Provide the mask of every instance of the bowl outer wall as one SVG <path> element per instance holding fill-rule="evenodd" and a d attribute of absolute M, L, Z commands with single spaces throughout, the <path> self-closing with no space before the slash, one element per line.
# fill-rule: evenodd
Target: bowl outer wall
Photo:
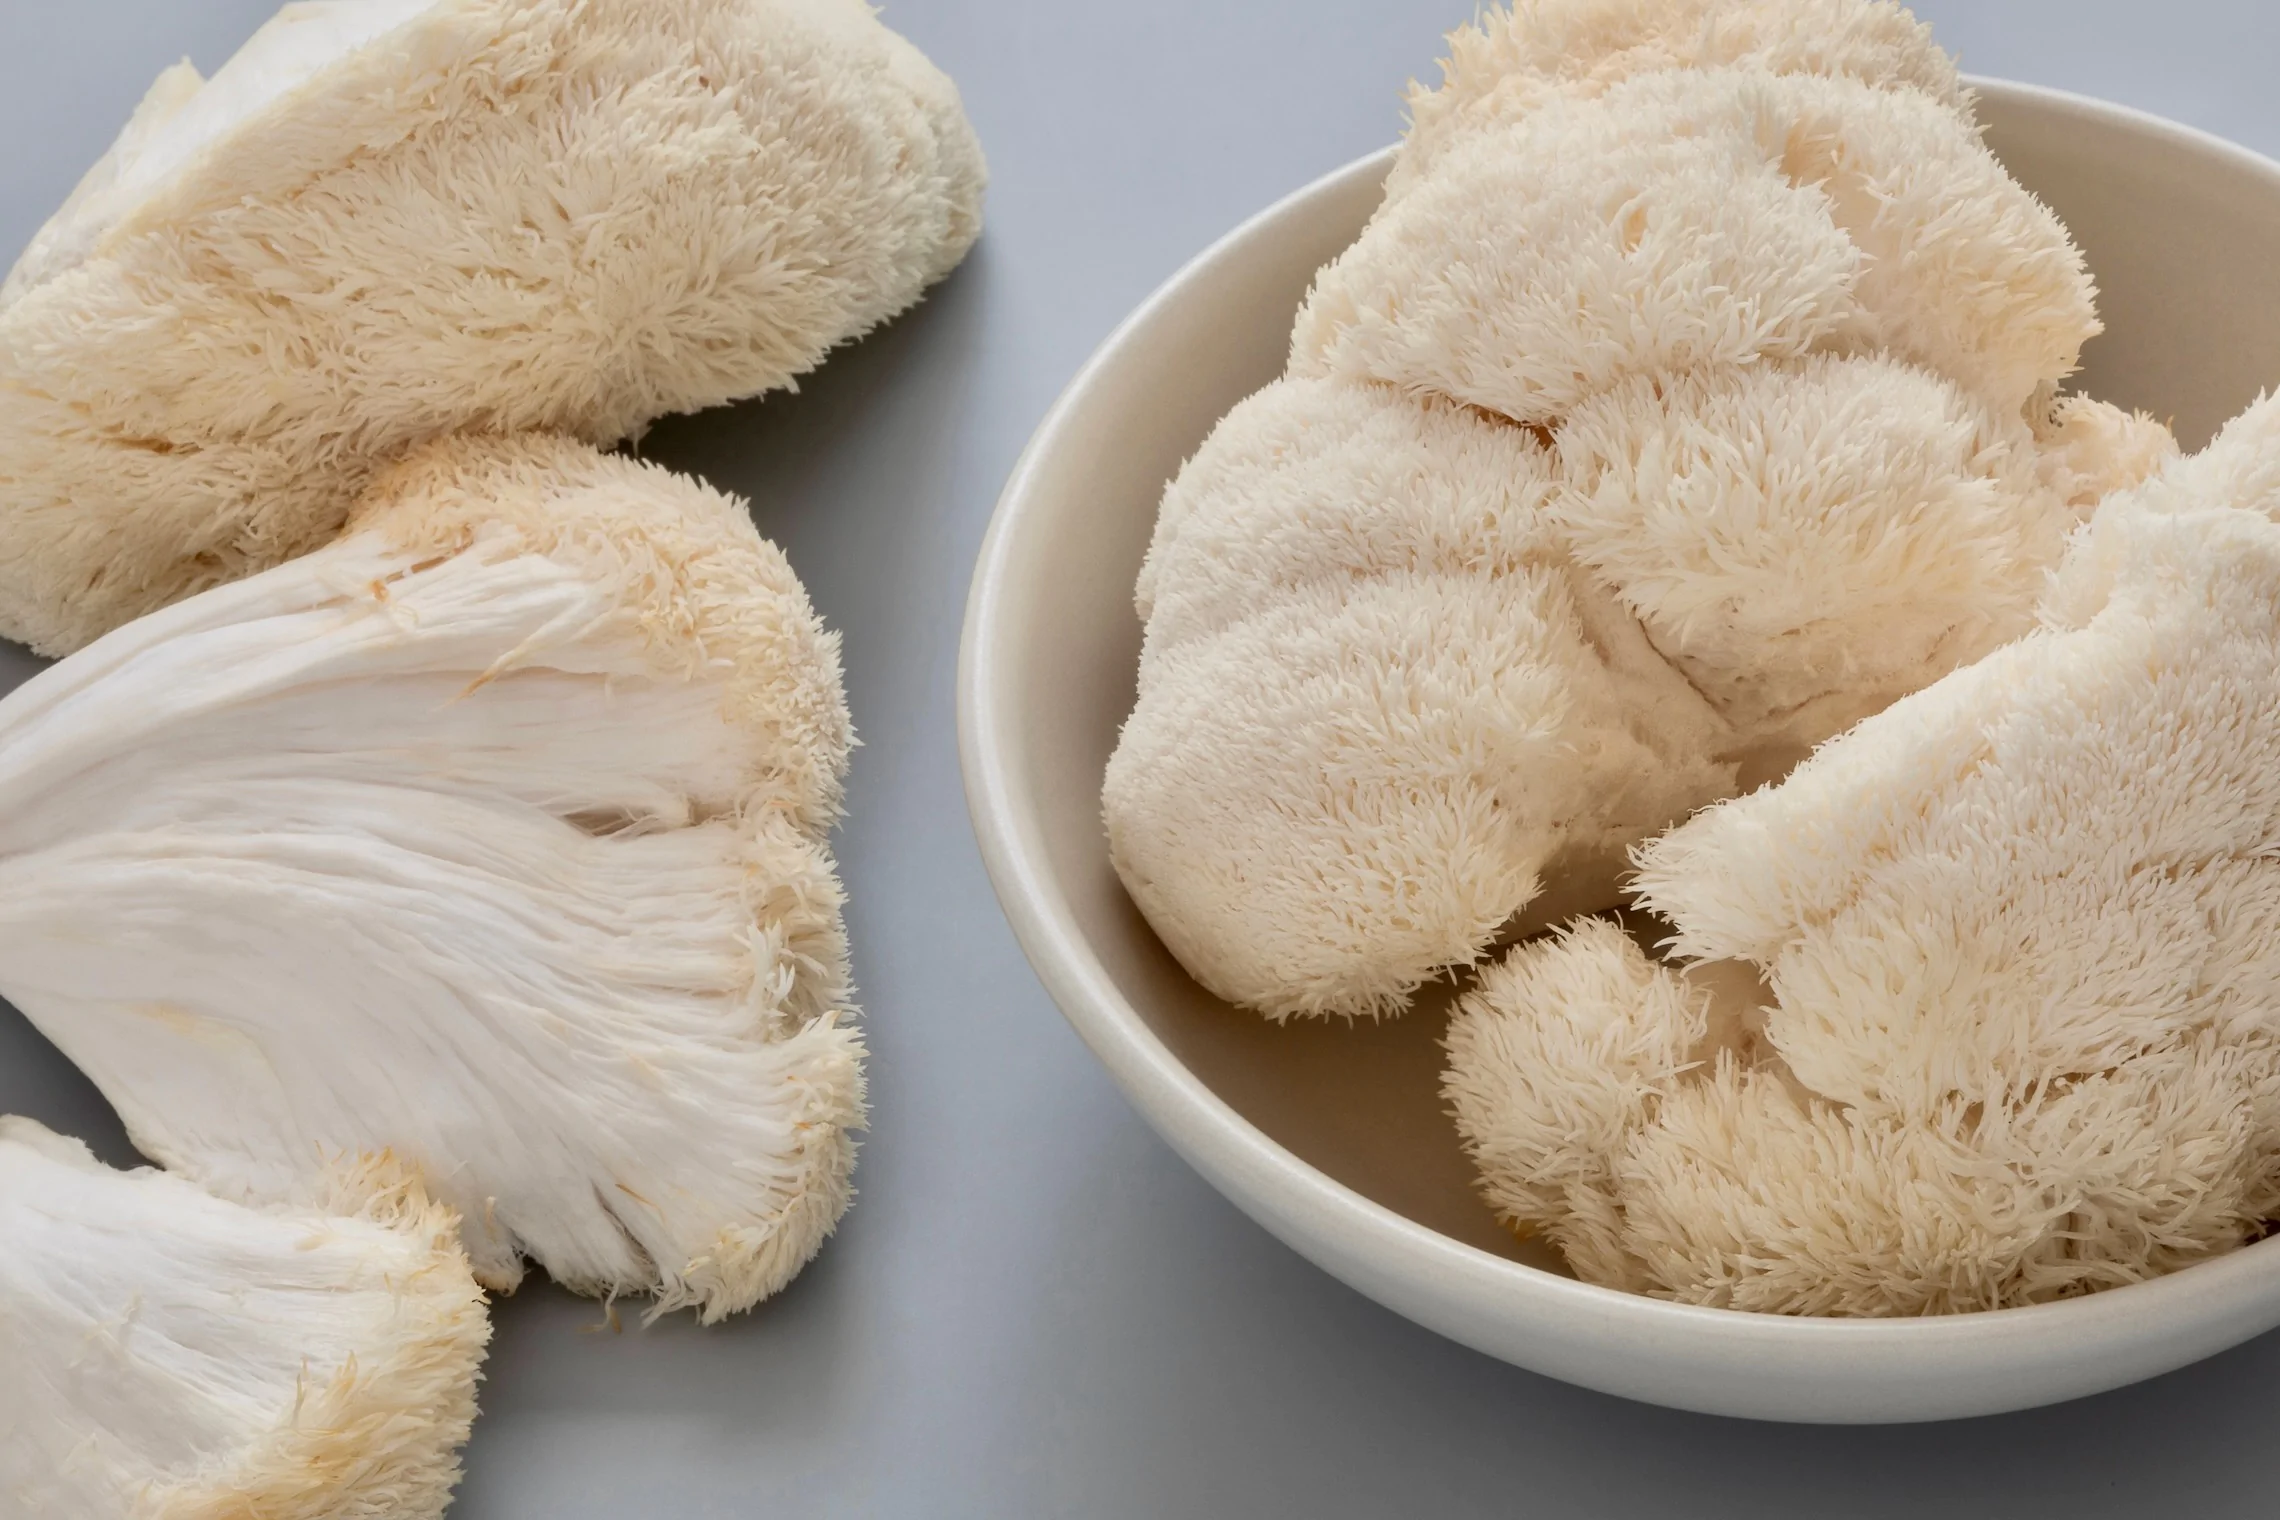
<path fill-rule="evenodd" d="M 1903 1322 L 1793 1318 L 1678 1305 L 1581 1283 L 1468 1245 L 1363 1196 L 1271 1139 L 1188 1068 L 1152 1027 L 1111 965 L 1145 929 L 1113 881 L 1098 818 L 1099 759 L 1129 704 L 1137 627 L 1129 595 L 1162 482 L 1231 404 L 1279 371 L 1294 303 L 1317 267 L 1350 243 L 1375 206 L 1392 149 L 1337 170 L 1254 216 L 1182 268 L 1111 335 L 1056 402 L 1017 464 L 996 510 L 974 575 L 960 654 L 958 706 L 962 770 L 982 854 L 1011 926 L 1049 993 L 1150 1125 L 1212 1184 L 1269 1231 L 1342 1281 L 1420 1324 L 1502 1360 L 1586 1387 L 1679 1409 L 1822 1424 L 1946 1419 L 2042 1405 L 2117 1387 L 2197 1361 L 2280 1324 L 2280 1239 L 2268 1240 L 2164 1278 L 2063 1303 Z M 2193 448 L 2280 371 L 2280 277 L 2256 251 L 2280 248 L 2280 165 L 2198 131 L 2107 103 L 2002 81 L 1974 80 L 1992 145 L 2077 228 L 2108 293 L 2111 332 L 2086 351 L 2086 389 L 2166 417 Z M 1089 511 L 1097 482 L 1126 460 L 1154 462 L 1145 523 Z M 2114 299 L 2157 304 L 2123 317 Z"/>

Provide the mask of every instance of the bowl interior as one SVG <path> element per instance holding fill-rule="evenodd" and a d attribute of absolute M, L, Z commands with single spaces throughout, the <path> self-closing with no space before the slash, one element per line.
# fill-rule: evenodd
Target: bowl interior
<path fill-rule="evenodd" d="M 1129 1008 L 1194 1076 L 1265 1135 L 1339 1183 L 1427 1228 L 1497 1255 L 1564 1274 L 1556 1252 L 1506 1233 L 1480 1201 L 1438 1094 L 1441 1036 L 1452 992 L 1440 987 L 1401 1018 L 1372 1025 L 1314 1021 L 1278 1027 L 1212 999 L 1182 972 L 1126 896 L 1108 863 L 1099 811 L 1101 775 L 1133 698 L 1141 631 L 1130 598 L 1164 484 L 1228 408 L 1281 371 L 1291 319 L 1314 271 L 1354 238 L 1375 206 L 1388 154 L 1333 175 L 1255 219 L 1190 266 L 1122 331 L 1086 379 L 1080 404 L 1060 418 L 1063 446 L 1031 461 L 1030 495 L 1078 501 L 1083 509 L 1035 514 L 1010 552 L 1009 569 L 1036 582 L 1004 631 L 1008 790 L 1026 814 L 1018 828 L 1040 852 L 1029 889 L 1056 894 Z M 2058 94 L 1983 80 L 1981 110 L 1991 148 L 2068 222 L 2098 280 L 2106 331 L 2089 345 L 2079 389 L 2169 420 L 2186 448 L 2195 448 L 2280 374 L 2280 210 L 2280 173 L 2263 160 L 2180 127 Z M 1561 905 L 1547 901 L 1529 916 L 1556 920 Z"/>

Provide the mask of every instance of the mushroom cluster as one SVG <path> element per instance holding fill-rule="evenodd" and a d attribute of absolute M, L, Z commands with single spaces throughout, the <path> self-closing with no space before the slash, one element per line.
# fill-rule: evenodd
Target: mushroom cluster
<path fill-rule="evenodd" d="M 1137 701 L 1106 774 L 1105 811 L 1114 865 L 1166 944 L 1212 992 L 1275 1017 L 1393 1013 L 1430 976 L 1477 960 L 1555 874 L 1607 874 L 1626 848 L 2027 629 L 2042 580 L 2086 507 L 2173 451 L 2161 425 L 2057 390 L 2098 327 L 2089 277 L 2063 226 L 1985 149 L 1948 61 L 1898 7 L 1861 0 L 1770 0 L 1752 7 L 1544 0 L 1461 33 L 1447 87 L 1425 98 L 1382 207 L 1354 245 L 1321 272 L 1297 320 L 1287 374 L 1230 412 L 1167 491 L 1137 596 L 1147 628 Z"/>
<path fill-rule="evenodd" d="M 2254 1240 L 2280 1210 L 2280 758 L 2280 403 L 2260 401 L 2203 450 L 2104 502 L 2067 552 L 2026 635 L 1850 729 L 1773 787 L 1706 809 L 1639 852 L 1639 899 L 1673 928 L 1678 967 L 1657 962 L 1612 923 L 1588 920 L 1516 948 L 1465 997 L 1450 1027 L 1448 1092 L 1492 1204 L 1511 1222 L 1549 1235 L 1586 1279 L 1688 1302 L 1795 1313 L 1906 1314 L 2000 1308 L 2138 1281 Z"/>
<path fill-rule="evenodd" d="M 0 631 L 64 658 L 0 702 L 0 990 L 101 1088 L 160 1172 L 115 1173 L 28 1122 L 0 1120 L 0 1349 L 0 1489 L 12 1514 L 434 1518 L 450 1499 L 486 1332 L 480 1288 L 512 1290 L 531 1261 L 571 1288 L 721 1319 L 773 1294 L 813 1256 L 844 1210 L 865 1097 L 839 885 L 829 847 L 853 740 L 837 649 L 790 566 L 732 496 L 602 448 L 665 415 L 781 387 L 945 276 L 977 236 L 984 165 L 951 83 L 855 0 L 322 0 L 288 6 L 210 79 L 172 68 L 0 289 Z"/>
<path fill-rule="evenodd" d="M 1374 219 L 1317 278 L 1297 320 L 1286 374 L 1232 410 L 1168 487 L 1136 596 L 1146 626 L 1137 697 L 1103 785 L 1112 861 L 1166 945 L 1208 990 L 1269 1017 L 1397 1015 L 1430 978 L 1471 977 L 1447 1031 L 1445 1092 L 1489 1203 L 1515 1228 L 1548 1236 L 1585 1280 L 1698 1304 L 1799 1314 L 1908 1315 L 2027 1304 L 2149 1277 L 2253 1239 L 2280 1210 L 2280 881 L 2270 865 L 2280 838 L 2280 406 L 2261 402 L 2190 458 L 2157 422 L 2060 390 L 2099 325 L 2089 273 L 2063 226 L 1987 151 L 1952 63 L 1902 8 L 1877 0 L 1525 0 L 1454 35 L 1443 87 L 1412 96 L 1413 125 Z M 1551 880 L 1600 913 L 1546 928 L 1528 914 Z"/>

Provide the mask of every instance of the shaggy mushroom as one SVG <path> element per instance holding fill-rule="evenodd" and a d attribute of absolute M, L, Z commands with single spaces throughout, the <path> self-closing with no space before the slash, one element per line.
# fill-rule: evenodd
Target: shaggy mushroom
<path fill-rule="evenodd" d="M 208 81 L 183 63 L 162 75 L 115 144 L 23 254 L 0 297 L 0 634 L 60 655 L 130 618 L 328 542 L 373 471 L 409 446 L 451 431 L 549 429 L 604 444 L 639 434 L 653 419 L 788 385 L 834 346 L 905 308 L 957 263 L 977 234 L 984 165 L 951 83 L 856 0 L 317 0 L 288 6 Z"/>
<path fill-rule="evenodd" d="M 836 651 L 779 551 L 761 539 L 739 504 L 667 471 L 537 434 L 434 443 L 378 479 L 338 540 L 310 555 L 139 619 L 32 679 L 0 705 L 0 989 L 106 1092 L 142 1151 L 228 1199 L 308 1204 L 322 1192 L 326 1156 L 389 1151 L 460 1215 L 473 1268 L 486 1286 L 513 1287 L 527 1252 L 563 1283 L 594 1293 L 648 1292 L 714 1320 L 772 1293 L 812 1255 L 843 1210 L 863 1094 L 837 883 L 826 845 L 851 740 Z"/>
<path fill-rule="evenodd" d="M 1486 87 L 1473 48 L 1448 87 L 1504 104 L 1447 134 L 1348 250 L 1321 272 L 1297 320 L 1287 375 L 1230 413 L 1167 490 L 1136 602 L 1147 625 L 1136 704 L 1107 769 L 1103 797 L 1112 862 L 1164 942 L 1209 990 L 1274 1017 L 1393 1013 L 1425 979 L 1481 956 L 1556 875 L 1610 899 L 1622 849 L 2021 632 L 2066 534 L 2103 492 L 2140 479 L 2173 450 L 2163 427 L 2055 389 L 2098 326 L 2081 257 L 2054 216 L 2007 175 L 1928 64 L 1874 85 L 1857 76 L 1866 53 L 1708 49 L 1709 68 L 1633 46 L 1613 74 L 1555 69 L 1507 95 Z M 1748 11 L 1763 37 L 1828 16 L 1885 37 L 1905 13 L 1855 0 L 1774 0 Z M 1655 6 L 1542 6 L 1488 25 L 1506 53 L 1556 13 L 1646 16 Z M 1665 0 L 1661 35 L 1680 36 L 1701 5 Z"/>
<path fill-rule="evenodd" d="M 1738 65 L 1773 73 L 1847 78 L 1878 88 L 1919 91 L 1945 106 L 1968 110 L 1969 98 L 1951 57 L 1933 41 L 1931 29 L 1893 0 L 1514 0 L 1450 34 L 1439 88 L 1412 84 L 1408 98 L 1411 125 L 1388 187 L 1394 197 L 1426 178 L 1443 151 L 1468 136 L 1523 120 L 1553 97 L 1591 97 L 1640 74 Z"/>
<path fill-rule="evenodd" d="M 1976 1310 L 2036 1302 L 2148 1278 L 2243 1244 L 2280 1208 L 2280 664 L 2280 404 L 2265 400 L 2234 421 L 2206 451 L 2103 503 L 2063 560 L 2033 631 L 1832 740 L 1780 785 L 1710 808 L 1640 852 L 1642 901 L 1675 927 L 1676 966 L 1657 962 L 1613 924 L 1593 920 L 1517 948 L 1464 999 L 1449 1033 L 1447 1091 L 1491 1202 L 1515 1226 L 1549 1235 L 1585 1279 L 1689 1302 L 1765 1311 L 1860 1315 Z"/>
<path fill-rule="evenodd" d="M 449 1215 L 383 1160 L 337 1172 L 323 1208 L 255 1209 L 214 1198 L 184 1179 L 147 1169 L 121 1173 L 99 1163 L 84 1145 L 20 1117 L 0 1122 L 0 1440 L 0 1497 L 11 1516 L 72 1520 L 437 1520 L 447 1505 L 475 1409 L 474 1385 L 490 1329 Z"/>

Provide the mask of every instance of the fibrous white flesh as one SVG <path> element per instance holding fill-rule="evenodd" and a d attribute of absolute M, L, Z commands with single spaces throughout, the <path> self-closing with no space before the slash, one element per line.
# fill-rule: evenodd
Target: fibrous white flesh
<path fill-rule="evenodd" d="M 727 714 L 738 653 L 680 637 L 686 668 L 659 659 L 657 617 L 624 581 L 529 551 L 512 531 L 487 531 L 456 555 L 399 545 L 377 526 L 264 575 L 208 593 L 128 626 L 29 682 L 0 711 L 0 988 L 106 1090 L 144 1151 L 232 1198 L 309 1200 L 327 1157 L 389 1149 L 464 1216 L 469 1252 L 486 1283 L 512 1285 L 526 1251 L 562 1280 L 599 1291 L 652 1290 L 715 1315 L 746 1306 L 797 1270 L 845 1205 L 849 1126 L 860 1119 L 859 1039 L 847 1021 L 838 891 L 819 837 L 830 807 L 771 769 L 782 760 Z"/>
<path fill-rule="evenodd" d="M 444 1511 L 472 1414 L 475 1373 L 487 1335 L 481 1296 L 451 1235 L 449 1217 L 369 1166 L 336 1211 L 254 1209 L 212 1197 L 184 1179 L 148 1170 L 122 1173 L 97 1163 L 84 1146 L 22 1119 L 0 1119 L 0 1502 L 24 1520 L 221 1520 L 226 1517 L 428 1520 Z"/>

